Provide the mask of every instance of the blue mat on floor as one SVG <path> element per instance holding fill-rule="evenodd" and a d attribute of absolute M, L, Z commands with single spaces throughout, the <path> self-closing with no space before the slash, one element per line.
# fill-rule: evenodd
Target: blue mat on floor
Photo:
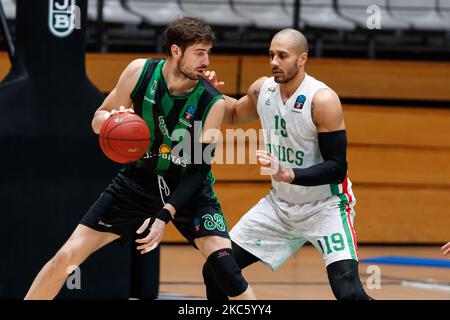
<path fill-rule="evenodd" d="M 436 259 L 415 257 L 395 256 L 381 256 L 379 257 L 369 258 L 360 260 L 361 263 L 373 263 L 384 264 L 399 265 L 420 266 L 433 267 L 450 268 L 450 260 L 446 259 Z"/>

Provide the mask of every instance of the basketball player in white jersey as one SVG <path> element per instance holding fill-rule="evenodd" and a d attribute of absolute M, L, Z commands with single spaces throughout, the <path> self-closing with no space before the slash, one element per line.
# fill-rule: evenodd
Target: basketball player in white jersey
<path fill-rule="evenodd" d="M 450 242 L 448 242 L 448 243 L 441 247 L 441 249 L 444 255 L 446 255 L 450 254 Z"/>
<path fill-rule="evenodd" d="M 261 77 L 249 87 L 247 95 L 238 100 L 226 96 L 226 108 L 225 123 L 241 124 L 259 117 L 263 128 L 269 133 L 265 139 L 265 150 L 257 150 L 257 158 L 262 167 L 270 169 L 272 176 L 272 190 L 245 214 L 229 233 L 233 242 L 233 253 L 241 269 L 259 260 L 275 270 L 307 242 L 312 243 L 323 256 L 332 290 L 337 299 L 371 300 L 362 287 L 358 273 L 358 258 L 355 232 L 353 226 L 355 200 L 347 174 L 346 148 L 347 144 L 343 113 L 338 95 L 325 84 L 308 75 L 305 71 L 308 49 L 307 41 L 303 34 L 293 29 L 284 29 L 276 34 L 272 40 L 269 52 L 273 77 Z M 215 300 L 226 299 L 226 295 L 215 282 L 209 265 L 205 264 L 202 272 L 207 289 L 207 298 Z M 212 84 L 220 87 L 214 72 L 204 74 Z"/>

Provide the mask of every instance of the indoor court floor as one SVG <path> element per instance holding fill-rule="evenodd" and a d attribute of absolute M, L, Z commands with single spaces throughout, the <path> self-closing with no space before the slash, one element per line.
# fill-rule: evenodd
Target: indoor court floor
<path fill-rule="evenodd" d="M 360 263 L 359 271 L 362 283 L 368 294 L 377 300 L 445 300 L 450 299 L 450 257 L 443 256 L 439 246 L 358 246 L 360 260 L 371 258 L 391 256 L 411 258 L 414 265 L 398 265 L 375 263 Z M 281 268 L 274 272 L 261 263 L 257 263 L 244 270 L 245 277 L 251 284 L 258 298 L 264 300 L 324 300 L 335 299 L 329 286 L 325 268 L 322 262 L 322 256 L 310 245 L 306 245 L 291 258 Z M 161 265 L 159 299 L 205 299 L 205 291 L 201 273 L 203 259 L 198 251 L 187 245 L 166 245 L 161 246 Z M 442 267 L 432 266 L 418 266 L 417 263 L 430 263 L 435 264 L 441 263 Z M 381 275 L 380 280 L 377 284 L 375 276 Z M 367 284 L 376 288 L 368 289 Z"/>

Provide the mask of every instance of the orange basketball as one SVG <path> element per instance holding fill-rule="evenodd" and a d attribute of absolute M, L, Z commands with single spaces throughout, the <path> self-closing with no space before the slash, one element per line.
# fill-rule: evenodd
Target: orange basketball
<path fill-rule="evenodd" d="M 142 118 L 135 114 L 127 112 L 114 114 L 103 123 L 99 136 L 99 140 L 102 151 L 112 160 L 119 163 L 127 163 L 136 161 L 142 157 L 146 152 L 149 146 L 150 140 L 150 132 L 148 126 Z"/>

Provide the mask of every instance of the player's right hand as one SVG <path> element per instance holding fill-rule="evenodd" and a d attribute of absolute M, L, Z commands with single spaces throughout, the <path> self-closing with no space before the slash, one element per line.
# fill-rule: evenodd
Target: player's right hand
<path fill-rule="evenodd" d="M 215 71 L 206 71 L 203 75 L 204 78 L 212 85 L 217 89 L 220 90 L 221 87 L 225 85 L 226 84 L 222 81 L 218 82 L 217 77 L 217 75 Z"/>
<path fill-rule="evenodd" d="M 259 164 L 261 165 L 260 170 L 260 175 L 271 175 L 274 180 L 284 182 L 291 183 L 294 177 L 293 172 L 291 168 L 285 168 L 279 163 L 278 159 L 266 150 L 256 150 L 256 157 Z"/>
<path fill-rule="evenodd" d="M 264 150 L 257 150 L 256 153 L 256 157 L 258 162 L 261 166 L 260 171 L 261 175 L 277 175 L 280 169 L 280 165 L 278 160 L 270 153 Z"/>
<path fill-rule="evenodd" d="M 110 111 L 110 115 L 113 115 L 117 113 L 123 113 L 127 112 L 134 113 L 134 110 L 131 108 L 125 108 L 125 106 L 120 106 L 119 109 L 114 109 Z"/>
<path fill-rule="evenodd" d="M 448 243 L 441 247 L 441 249 L 444 255 L 446 255 L 450 254 L 450 242 L 448 242 Z"/>
<path fill-rule="evenodd" d="M 142 234 L 148 227 L 150 230 L 149 234 L 144 238 L 134 240 L 139 244 L 136 249 L 139 250 L 141 254 L 144 254 L 151 251 L 156 248 L 161 241 L 164 234 L 166 223 L 160 219 L 156 218 L 150 226 L 150 218 L 147 218 L 136 232 L 138 234 Z"/>

